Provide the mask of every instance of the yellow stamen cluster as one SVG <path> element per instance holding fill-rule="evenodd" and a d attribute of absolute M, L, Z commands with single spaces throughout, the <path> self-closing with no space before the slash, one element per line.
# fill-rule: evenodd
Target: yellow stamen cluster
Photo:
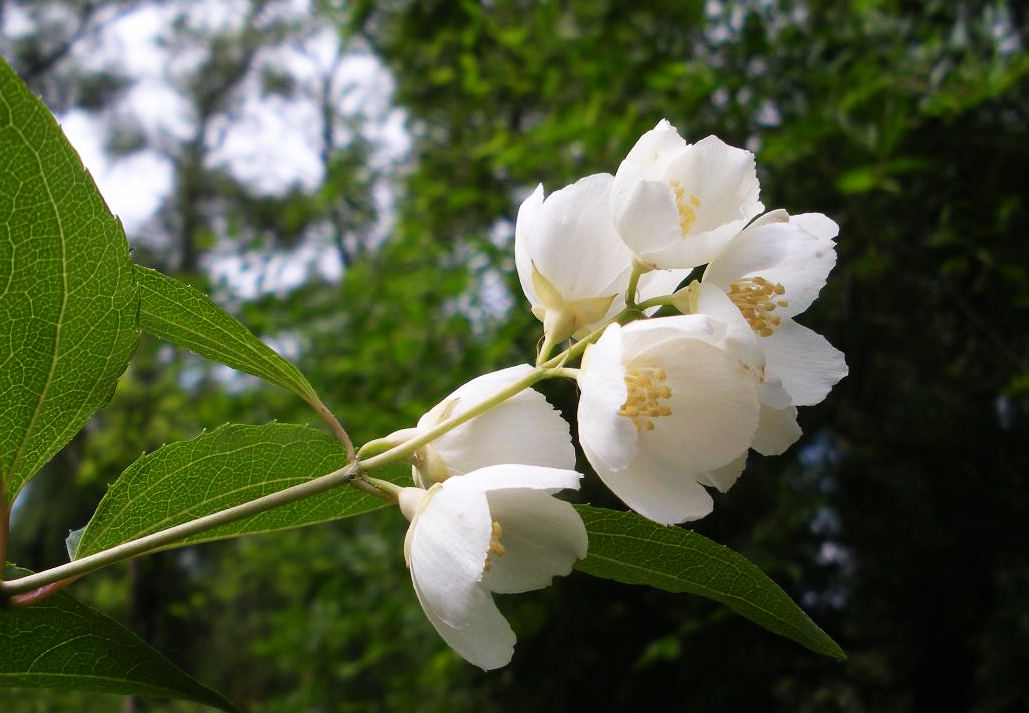
<path fill-rule="evenodd" d="M 685 188 L 676 180 L 670 180 L 669 183 L 675 195 L 680 222 L 681 233 L 685 236 L 697 218 L 696 210 L 701 204 L 700 199 L 695 195 L 691 193 L 687 201 Z"/>
<path fill-rule="evenodd" d="M 491 537 L 487 553 L 484 567 L 484 571 L 489 572 L 492 567 L 491 556 L 503 557 L 506 551 L 500 540 L 502 533 L 502 528 L 499 522 L 493 520 L 491 531 Z"/>
<path fill-rule="evenodd" d="M 785 294 L 785 289 L 781 283 L 774 284 L 759 276 L 733 282 L 730 286 L 728 295 L 744 316 L 756 334 L 763 337 L 771 336 L 782 321 L 779 316 L 772 314 L 777 307 L 788 307 L 788 300 L 778 298 Z"/>
<path fill-rule="evenodd" d="M 663 369 L 652 367 L 646 367 L 637 369 L 628 369 L 624 378 L 627 389 L 627 398 L 617 414 L 632 420 L 638 432 L 654 430 L 654 422 L 650 419 L 671 415 L 671 408 L 666 404 L 661 403 L 661 399 L 668 400 L 671 396 L 671 389 L 664 385 L 666 375 Z"/>

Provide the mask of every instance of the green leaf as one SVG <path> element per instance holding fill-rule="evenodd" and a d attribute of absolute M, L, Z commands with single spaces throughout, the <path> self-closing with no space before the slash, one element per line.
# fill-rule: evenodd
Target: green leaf
<path fill-rule="evenodd" d="M 692 531 L 655 524 L 636 514 L 576 505 L 589 534 L 589 555 L 575 567 L 589 574 L 630 584 L 646 584 L 671 592 L 687 592 L 716 600 L 770 631 L 790 639 L 820 654 L 841 659 L 846 658 L 842 649 L 800 609 L 782 589 L 756 566 L 739 554 Z"/>
<path fill-rule="evenodd" d="M 79 558 L 137 538 L 261 497 L 336 470 L 347 463 L 337 440 L 309 427 L 291 424 L 270 423 L 263 426 L 226 425 L 190 440 L 166 445 L 134 462 L 109 489 L 80 538 L 75 554 Z M 384 507 L 384 502 L 347 485 L 183 539 L 177 545 L 291 528 L 348 517 Z M 378 476 L 398 482 L 410 477 L 410 466 L 401 466 Z"/>
<path fill-rule="evenodd" d="M 0 284 L 0 447 L 0 481 L 6 485 L 6 502 L 11 503 L 22 485 L 79 431 L 91 414 L 111 400 L 117 380 L 133 354 L 138 340 L 138 295 L 125 236 L 118 219 L 112 216 L 73 148 L 68 143 L 50 112 L 27 88 L 6 63 L 0 60 Z"/>
<path fill-rule="evenodd" d="M 59 592 L 31 606 L 0 609 L 0 686 L 44 688 L 89 691 L 191 700 L 228 711 L 237 710 L 227 699 L 193 679 L 129 629 L 106 615 Z M 25 569 L 9 567 L 6 573 L 12 577 L 30 574 Z"/>
<path fill-rule="evenodd" d="M 192 287 L 152 269 L 136 266 L 136 279 L 140 286 L 141 301 L 140 324 L 145 332 L 209 359 L 261 378 L 290 390 L 309 402 L 318 402 L 314 389 L 298 368 L 261 341 L 249 329 L 220 307 L 206 295 Z"/>

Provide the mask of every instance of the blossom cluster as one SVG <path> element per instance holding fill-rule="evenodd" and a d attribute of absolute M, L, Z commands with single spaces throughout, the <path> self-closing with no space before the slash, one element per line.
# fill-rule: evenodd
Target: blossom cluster
<path fill-rule="evenodd" d="M 793 320 L 813 303 L 835 262 L 836 223 L 822 214 L 789 215 L 784 209 L 763 212 L 754 155 L 711 136 L 690 145 L 664 120 L 640 138 L 613 175 L 595 173 L 546 196 L 541 185 L 521 204 L 516 223 L 515 257 L 520 284 L 546 335 L 536 369 L 545 369 L 553 346 L 566 341 L 588 344 L 577 370 L 560 358 L 554 374 L 576 378 L 579 389 L 578 442 L 589 464 L 610 490 L 637 513 L 660 524 L 674 524 L 705 517 L 714 507 L 709 487 L 726 493 L 742 473 L 750 449 L 767 456 L 782 453 L 801 436 L 796 407 L 817 404 L 848 371 L 842 354 L 820 335 Z M 528 363 L 485 375 L 465 384 L 422 417 L 403 437 L 416 437 L 475 409 L 475 415 L 420 447 L 412 456 L 414 486 L 399 491 L 399 505 L 410 522 L 404 551 L 417 596 L 434 628 L 463 657 L 487 670 L 505 665 L 512 656 L 515 637 L 490 595 L 541 589 L 587 554 L 587 532 L 573 507 L 553 494 L 579 488 L 575 452 L 568 425 L 538 392 L 528 388 L 500 401 L 496 396 L 535 371 Z"/>

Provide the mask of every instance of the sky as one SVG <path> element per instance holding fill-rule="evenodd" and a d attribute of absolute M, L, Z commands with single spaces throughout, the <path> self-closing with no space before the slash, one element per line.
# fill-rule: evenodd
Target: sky
<path fill-rule="evenodd" d="M 172 190 L 173 172 L 170 159 L 152 147 L 115 158 L 104 149 L 109 125 L 122 123 L 139 126 L 152 145 L 189 139 L 193 129 L 189 106 L 175 87 L 203 58 L 203 49 L 175 46 L 169 29 L 178 18 L 185 18 L 189 28 L 207 33 L 239 30 L 248 19 L 251 4 L 243 0 L 173 0 L 161 3 L 147 3 L 126 12 L 108 6 L 101 9 L 91 31 L 77 41 L 68 60 L 88 69 L 116 68 L 130 78 L 130 87 L 106 114 L 76 109 L 56 115 L 69 141 L 76 148 L 113 212 L 121 219 L 132 244 L 150 239 L 156 228 L 151 219 Z M 373 167 L 380 169 L 402 162 L 411 146 L 403 112 L 392 105 L 393 79 L 378 58 L 363 50 L 341 51 L 339 37 L 332 27 L 313 27 L 286 43 L 262 49 L 239 89 L 238 103 L 231 117 L 222 115 L 212 124 L 208 142 L 210 166 L 224 168 L 260 195 L 278 196 L 295 184 L 311 190 L 321 183 L 323 171 L 319 153 L 321 126 L 317 88 L 323 77 L 331 76 L 332 95 L 341 114 L 357 118 L 362 132 L 374 145 Z M 283 292 L 304 282 L 312 265 L 323 278 L 340 279 L 342 271 L 336 253 L 313 240 L 290 252 L 255 250 L 240 255 L 238 246 L 218 245 L 205 255 L 207 271 L 235 298 L 250 299 L 262 292 Z M 2 19 L 2 35 L 13 39 L 32 30 L 34 22 L 71 22 L 57 13 L 34 15 L 26 11 L 27 3 L 5 3 Z M 301 25 L 311 17 L 308 0 L 279 0 L 257 17 L 257 22 L 288 21 Z M 261 95 L 261 72 L 268 68 L 288 74 L 299 89 L 296 96 Z M 382 219 L 373 232 L 381 236 L 388 234 L 393 196 L 390 184 L 380 183 L 373 192 Z"/>

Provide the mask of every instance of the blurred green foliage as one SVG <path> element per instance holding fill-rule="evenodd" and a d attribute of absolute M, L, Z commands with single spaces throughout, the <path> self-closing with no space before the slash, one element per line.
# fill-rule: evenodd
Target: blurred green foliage
<path fill-rule="evenodd" d="M 200 34 L 183 24 L 175 37 L 204 57 L 180 85 L 194 112 L 193 136 L 162 149 L 175 156 L 175 190 L 160 212 L 161 240 L 135 235 L 136 259 L 207 287 L 259 334 L 295 344 L 298 364 L 359 442 L 414 422 L 424 409 L 476 373 L 529 359 L 539 332 L 519 294 L 511 250 L 517 202 L 541 180 L 549 191 L 591 171 L 611 171 L 641 133 L 665 116 L 689 139 L 712 133 L 756 151 L 766 206 L 827 213 L 841 223 L 840 262 L 816 306 L 801 318 L 845 351 L 852 373 L 822 405 L 801 412 L 805 438 L 783 458 L 752 458 L 745 476 L 696 529 L 743 552 L 783 585 L 849 653 L 846 663 L 824 660 L 705 601 L 575 575 L 542 592 L 500 601 L 520 638 L 512 666 L 487 676 L 463 663 L 440 642 L 417 607 L 400 554 L 404 523 L 395 513 L 157 555 L 85 580 L 72 591 L 115 613 L 192 674 L 255 711 L 606 710 L 674 705 L 697 711 L 1018 712 L 1029 698 L 1029 558 L 1024 535 L 1029 513 L 1029 245 L 1028 16 L 1022 3 L 925 0 L 682 2 L 672 0 L 532 2 L 322 0 L 313 7 L 312 22 L 337 26 L 345 47 L 370 50 L 391 69 L 413 143 L 408 161 L 384 170 L 398 194 L 390 238 L 375 240 L 371 147 L 359 132 L 325 142 L 325 185 L 268 198 L 211 165 L 206 140 L 218 118 L 233 113 L 233 97 L 259 49 L 305 29 L 267 20 L 258 1 L 246 29 Z M 317 421 L 301 402 L 285 392 L 221 372 L 146 339 L 112 403 L 34 482 L 18 509 L 13 556 L 35 570 L 63 559 L 63 533 L 84 523 L 109 482 L 141 452 L 225 422 Z M 238 249 L 286 250 L 308 239 L 320 228 L 347 267 L 339 283 L 312 277 L 291 291 L 238 302 L 205 281 L 202 259 L 216 238 Z M 44 57 L 74 30 L 42 23 L 10 49 L 10 59 L 54 108 L 117 103 L 121 83 Z M 117 700 L 20 692 L 0 694 L 5 711 L 117 710 Z M 545 391 L 568 415 L 575 409 L 572 386 L 558 384 Z M 594 505 L 616 504 L 593 482 L 584 493 Z M 267 76 L 266 90 L 288 98 L 296 88 Z M 184 711 L 187 704 L 135 703 L 139 710 Z"/>

